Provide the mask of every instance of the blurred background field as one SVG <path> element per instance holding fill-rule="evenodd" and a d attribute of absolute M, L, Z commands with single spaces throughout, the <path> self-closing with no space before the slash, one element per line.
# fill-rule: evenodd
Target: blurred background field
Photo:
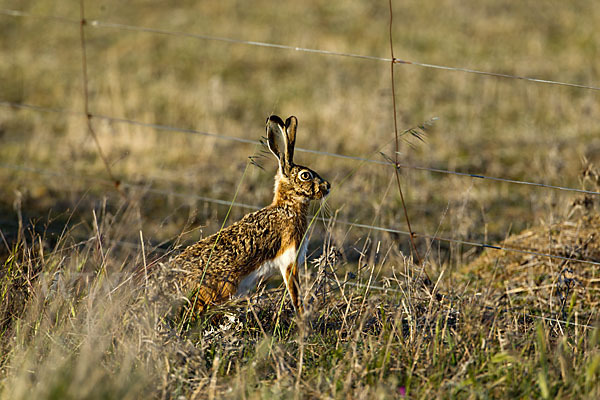
<path fill-rule="evenodd" d="M 0 0 L 0 9 L 23 11 L 29 17 L 0 12 L 0 224 L 3 239 L 1 258 L 16 261 L 23 242 L 51 254 L 59 247 L 105 234 L 115 265 L 140 264 L 140 231 L 152 259 L 180 244 L 188 244 L 219 229 L 229 209 L 229 200 L 260 208 L 271 201 L 275 160 L 259 145 L 177 130 L 191 130 L 255 141 L 264 136 L 264 121 L 271 113 L 299 118 L 297 147 L 382 161 L 394 157 L 394 126 L 389 62 L 265 47 L 148 31 L 158 30 L 389 58 L 389 10 L 387 1 L 368 2 L 311 0 L 306 2 L 180 1 L 175 4 L 146 0 L 85 2 L 89 111 L 96 116 L 90 120 L 114 175 L 122 182 L 125 198 L 115 191 L 84 118 L 79 2 Z M 401 131 L 417 127 L 424 140 L 404 135 L 398 160 L 403 164 L 595 191 L 600 183 L 595 167 L 600 165 L 600 94 L 598 90 L 537 83 L 398 63 L 395 67 L 397 119 Z M 395 57 L 407 60 L 600 87 L 600 3 L 588 1 L 466 1 L 394 1 L 393 41 Z M 412 225 L 417 233 L 491 244 L 520 232 L 541 232 L 542 237 L 554 237 L 544 230 L 597 208 L 598 196 L 406 168 L 400 172 Z M 299 151 L 295 160 L 316 170 L 333 184 L 325 218 L 406 231 L 392 167 Z M 427 259 L 426 268 L 445 290 L 472 290 L 490 284 L 499 289 L 556 283 L 566 265 L 546 260 L 544 267 L 516 280 L 493 271 L 501 252 L 472 264 L 481 252 L 476 248 L 420 239 L 417 244 Z M 407 236 L 319 221 L 310 239 L 313 258 L 323 255 L 324 241 L 340 251 L 339 275 L 362 268 L 361 263 L 379 263 L 376 279 L 382 283 L 405 262 L 400 253 L 410 254 Z M 562 250 L 534 241 L 512 241 L 513 247 L 597 261 L 594 218 L 580 231 L 590 235 L 559 244 Z M 598 303 L 598 266 L 577 264 L 583 286 L 568 293 L 590 325 L 598 318 L 592 306 Z M 556 313 L 561 309 L 555 289 L 523 300 L 524 306 Z M 420 395 L 443 390 L 420 379 Z M 233 207 L 227 221 L 238 220 L 249 208 Z M 539 383 L 516 393 L 544 393 Z M 588 240 L 590 251 L 572 249 Z M 118 24 L 149 28 L 145 31 L 126 29 Z M 226 202 L 221 204 L 201 200 L 197 196 Z M 248 161 L 251 156 L 263 169 Z M 154 129 L 152 123 L 170 129 Z"/>

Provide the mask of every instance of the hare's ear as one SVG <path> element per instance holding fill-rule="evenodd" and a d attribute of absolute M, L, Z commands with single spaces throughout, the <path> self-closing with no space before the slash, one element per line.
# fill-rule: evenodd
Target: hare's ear
<path fill-rule="evenodd" d="M 286 120 L 285 125 L 287 136 L 287 155 L 289 163 L 292 164 L 293 160 L 294 151 L 296 136 L 296 131 L 298 123 L 296 116 L 291 116 Z"/>
<path fill-rule="evenodd" d="M 288 158 L 288 138 L 286 133 L 284 124 L 280 117 L 272 115 L 266 120 L 266 126 L 269 149 L 277 158 L 279 162 L 279 167 L 283 174 L 287 174 L 291 165 Z"/>

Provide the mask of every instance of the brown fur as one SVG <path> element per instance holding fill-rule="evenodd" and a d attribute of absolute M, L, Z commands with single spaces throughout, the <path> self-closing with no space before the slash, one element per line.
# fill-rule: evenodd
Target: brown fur
<path fill-rule="evenodd" d="M 222 303 L 235 295 L 242 280 L 266 262 L 274 259 L 292 247 L 298 252 L 307 229 L 307 213 L 310 200 L 322 198 L 328 194 L 330 185 L 315 172 L 305 167 L 293 164 L 293 152 L 297 122 L 295 117 L 289 117 L 285 124 L 278 116 L 271 116 L 267 121 L 267 131 L 270 149 L 279 160 L 279 169 L 275 179 L 274 200 L 269 206 L 245 216 L 241 220 L 222 230 L 188 247 L 173 260 L 173 266 L 184 274 L 183 289 L 188 293 L 191 307 L 194 313 L 201 313 L 208 305 Z M 298 297 L 299 287 L 297 262 L 293 261 L 286 269 L 284 279 L 294 307 L 299 313 L 302 309 Z"/>

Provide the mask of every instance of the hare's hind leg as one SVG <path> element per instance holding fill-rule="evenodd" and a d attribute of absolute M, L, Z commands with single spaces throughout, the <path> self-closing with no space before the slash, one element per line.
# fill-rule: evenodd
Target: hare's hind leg
<path fill-rule="evenodd" d="M 283 278 L 292 301 L 292 303 L 297 314 L 303 314 L 303 308 L 299 300 L 299 290 L 298 269 L 298 265 L 294 260 L 286 269 Z"/>
<path fill-rule="evenodd" d="M 230 299 L 237 289 L 232 282 L 226 281 L 221 282 L 214 282 L 212 283 L 206 282 L 198 288 L 188 297 L 189 303 L 188 308 L 193 319 L 204 312 L 209 306 L 221 304 Z"/>
<path fill-rule="evenodd" d="M 187 298 L 186 304 L 181 307 L 180 312 L 180 317 L 182 321 L 186 321 L 190 323 L 197 321 L 198 316 L 202 314 L 206 309 L 208 305 L 203 296 L 200 288 L 194 290 L 186 296 Z"/>

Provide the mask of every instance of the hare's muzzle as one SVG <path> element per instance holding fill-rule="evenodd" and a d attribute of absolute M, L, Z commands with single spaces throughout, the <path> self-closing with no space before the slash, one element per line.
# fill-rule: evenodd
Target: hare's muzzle
<path fill-rule="evenodd" d="M 320 183 L 320 189 L 323 197 L 327 196 L 329 193 L 331 185 L 330 184 L 328 181 L 324 181 Z"/>

